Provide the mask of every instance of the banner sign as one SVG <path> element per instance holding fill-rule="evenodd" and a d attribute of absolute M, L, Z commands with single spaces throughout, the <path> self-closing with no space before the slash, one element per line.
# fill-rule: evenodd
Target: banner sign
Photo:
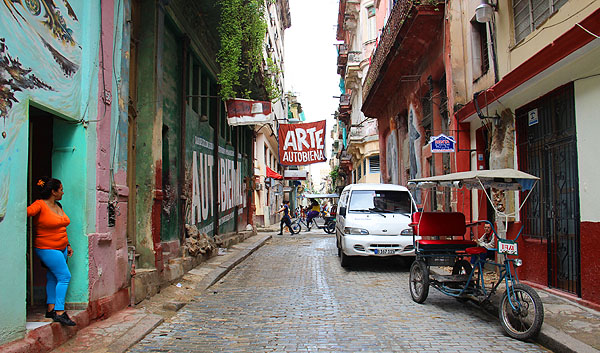
<path fill-rule="evenodd" d="M 449 137 L 443 134 L 437 136 L 431 137 L 430 141 L 431 147 L 431 153 L 442 153 L 455 152 L 455 140 L 451 137 Z"/>
<path fill-rule="evenodd" d="M 326 161 L 324 152 L 325 138 L 325 134 L 326 120 L 316 122 L 297 124 L 281 124 L 279 127 L 279 147 L 280 163 L 283 165 L 306 165 Z"/>
<path fill-rule="evenodd" d="M 306 180 L 307 178 L 307 174 L 308 174 L 306 170 L 285 170 L 284 173 L 284 179 L 287 180 Z"/>
<path fill-rule="evenodd" d="M 232 126 L 262 124 L 269 123 L 272 119 L 272 109 L 271 102 L 256 101 L 241 99 L 230 99 L 226 101 L 227 121 L 230 126 Z"/>

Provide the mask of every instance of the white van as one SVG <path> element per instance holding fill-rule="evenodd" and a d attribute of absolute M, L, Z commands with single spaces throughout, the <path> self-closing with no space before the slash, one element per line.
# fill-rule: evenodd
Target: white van
<path fill-rule="evenodd" d="M 389 184 L 352 184 L 345 187 L 341 193 L 338 205 L 336 224 L 336 242 L 342 267 L 348 267 L 355 256 L 414 256 L 412 229 L 409 225 L 412 213 L 417 211 L 415 202 L 407 188 L 399 185 Z"/>

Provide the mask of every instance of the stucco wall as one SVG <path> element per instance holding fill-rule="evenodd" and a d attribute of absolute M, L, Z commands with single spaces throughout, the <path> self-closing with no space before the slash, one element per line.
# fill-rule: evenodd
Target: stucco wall
<path fill-rule="evenodd" d="M 600 98 L 600 77 L 596 76 L 574 82 L 577 141 L 578 155 L 581 221 L 600 222 L 600 214 L 598 211 L 598 206 L 597 197 L 600 193 L 600 169 L 596 163 L 588 163 L 597 160 L 597 141 L 600 130 L 600 121 L 598 118 L 598 102 Z"/>
<path fill-rule="evenodd" d="M 0 177 L 3 184 L 0 190 L 0 237 L 7 256 L 3 258 L 3 265 L 10 267 L 0 273 L 0 282 L 11 285 L 0 288 L 0 343 L 20 337 L 24 332 L 27 279 L 26 254 L 26 214 L 28 181 L 29 125 L 29 105 L 33 105 L 55 116 L 52 158 L 53 176 L 62 180 L 65 191 L 62 206 L 72 221 L 67 230 L 76 255 L 68 261 L 73 276 L 66 301 L 79 303 L 88 301 L 87 269 L 88 265 L 88 243 L 85 235 L 91 221 L 93 225 L 94 212 L 85 212 L 90 195 L 88 186 L 93 184 L 94 177 L 87 174 L 90 154 L 88 147 L 96 137 L 95 131 L 82 124 L 81 120 L 96 120 L 97 64 L 99 22 L 97 4 L 83 1 L 53 2 L 59 11 L 50 16 L 49 27 L 45 23 L 48 10 L 33 3 L 4 2 L 0 7 L 0 76 L 11 79 L 9 83 L 0 83 L 0 115 L 6 137 L 0 138 Z"/>
<path fill-rule="evenodd" d="M 531 57 L 577 23 L 584 19 L 600 6 L 600 4 L 591 2 L 587 0 L 570 0 L 565 3 L 556 13 L 552 15 L 536 30 L 531 33 L 523 40 L 519 43 L 514 43 L 512 37 L 513 27 L 511 2 L 498 2 L 499 6 L 498 12 L 495 13 L 496 25 L 498 35 L 497 39 L 499 72 L 501 78 Z"/>

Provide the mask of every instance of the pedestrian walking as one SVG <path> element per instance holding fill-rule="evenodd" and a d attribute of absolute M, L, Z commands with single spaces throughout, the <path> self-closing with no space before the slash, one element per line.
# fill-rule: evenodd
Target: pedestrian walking
<path fill-rule="evenodd" d="M 284 199 L 282 208 L 276 213 L 283 213 L 284 214 L 280 222 L 280 231 L 277 235 L 283 235 L 283 232 L 284 224 L 287 226 L 291 234 L 293 234 L 291 227 L 291 220 L 289 214 L 289 201 L 285 200 Z"/>

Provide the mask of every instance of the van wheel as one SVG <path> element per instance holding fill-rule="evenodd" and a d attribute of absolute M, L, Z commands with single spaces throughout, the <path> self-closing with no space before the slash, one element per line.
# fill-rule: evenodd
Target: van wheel
<path fill-rule="evenodd" d="M 353 261 L 353 259 L 349 256 L 344 253 L 340 248 L 339 250 L 340 254 L 341 265 L 343 268 L 347 268 L 350 267 Z"/>

